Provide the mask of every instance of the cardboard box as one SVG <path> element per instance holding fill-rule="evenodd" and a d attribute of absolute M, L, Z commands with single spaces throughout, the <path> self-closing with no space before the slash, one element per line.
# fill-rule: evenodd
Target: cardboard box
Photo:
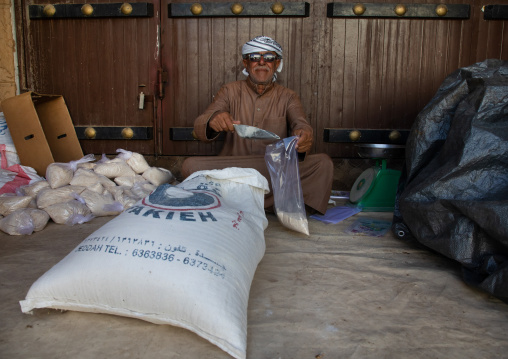
<path fill-rule="evenodd" d="M 69 113 L 63 97 L 59 95 L 44 95 L 33 92 L 28 92 L 3 100 L 1 104 L 8 127 L 22 165 L 34 168 L 40 176 L 45 177 L 47 166 L 55 161 L 64 163 L 83 158 L 83 152 L 80 145 Z"/>

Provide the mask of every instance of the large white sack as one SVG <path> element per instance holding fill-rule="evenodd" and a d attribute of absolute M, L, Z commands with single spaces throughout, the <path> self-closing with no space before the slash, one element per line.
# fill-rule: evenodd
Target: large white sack
<path fill-rule="evenodd" d="M 236 358 L 246 358 L 247 307 L 251 282 L 257 266 L 265 251 L 264 230 L 268 224 L 264 211 L 264 196 L 268 191 L 268 181 L 253 169 L 227 168 L 229 169 L 197 172 L 177 186 L 166 184 L 159 186 L 155 191 L 90 235 L 69 254 L 33 284 L 24 300 L 20 302 L 22 311 L 26 313 L 36 308 L 48 308 L 107 313 L 137 318 L 159 324 L 170 324 L 190 329 Z"/>

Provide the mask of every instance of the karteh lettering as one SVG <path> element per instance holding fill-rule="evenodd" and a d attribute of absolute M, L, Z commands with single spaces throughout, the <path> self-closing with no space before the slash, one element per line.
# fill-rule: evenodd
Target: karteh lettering
<path fill-rule="evenodd" d="M 176 212 L 172 211 L 160 210 L 146 207 L 137 205 L 139 206 L 134 206 L 127 210 L 126 213 L 148 217 L 152 218 L 159 219 L 187 221 L 196 221 L 207 222 L 209 221 L 216 222 L 217 220 L 211 212 L 189 211 Z"/>

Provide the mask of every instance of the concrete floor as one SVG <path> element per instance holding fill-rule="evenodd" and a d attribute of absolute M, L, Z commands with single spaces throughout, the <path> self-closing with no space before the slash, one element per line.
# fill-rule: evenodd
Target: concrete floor
<path fill-rule="evenodd" d="M 508 358 L 508 305 L 463 283 L 458 264 L 424 249 L 411 247 L 389 233 L 380 238 L 345 234 L 343 230 L 357 218 L 364 217 L 391 220 L 391 213 L 360 213 L 338 224 L 330 225 L 309 219 L 310 237 L 284 229 L 274 215 L 268 214 L 269 225 L 265 233 L 266 253 L 258 267 L 251 287 L 248 311 L 248 331 L 247 358 L 329 359 L 338 358 Z M 231 358 L 228 354 L 190 331 L 167 325 L 157 325 L 135 319 L 110 315 L 39 309 L 32 315 L 22 314 L 19 304 L 33 282 L 60 260 L 88 235 L 111 219 L 103 216 L 85 224 L 72 227 L 50 223 L 43 231 L 27 236 L 0 235 L 0 358 L 12 359 L 103 358 Z"/>

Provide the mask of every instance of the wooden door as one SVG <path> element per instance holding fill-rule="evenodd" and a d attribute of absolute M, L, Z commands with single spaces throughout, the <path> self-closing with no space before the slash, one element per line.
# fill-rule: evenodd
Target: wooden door
<path fill-rule="evenodd" d="M 84 152 L 98 154 L 116 154 L 116 149 L 121 148 L 145 154 L 157 153 L 156 143 L 157 134 L 156 107 L 157 73 L 160 62 L 160 46 L 157 36 L 160 6 L 159 1 L 131 3 L 130 7 L 122 8 L 123 3 L 101 0 L 88 4 L 81 1 L 52 2 L 37 0 L 23 0 L 16 4 L 17 29 L 20 53 L 21 88 L 47 94 L 63 94 Z M 95 133 L 94 139 L 87 139 L 84 131 L 89 128 Z"/>

